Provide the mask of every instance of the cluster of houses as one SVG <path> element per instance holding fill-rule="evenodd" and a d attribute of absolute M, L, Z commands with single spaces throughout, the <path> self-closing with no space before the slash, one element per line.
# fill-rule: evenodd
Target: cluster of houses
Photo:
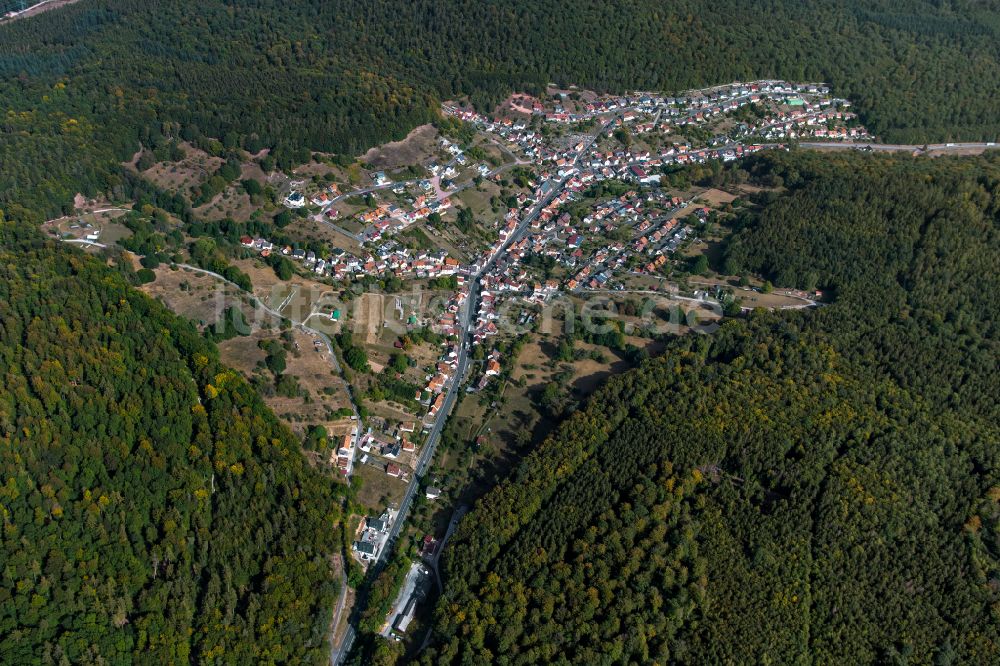
<path fill-rule="evenodd" d="M 430 181 L 419 183 L 427 193 L 418 195 L 408 207 L 385 202 L 357 216 L 365 226 L 364 238 L 371 243 L 366 257 L 356 257 L 342 251 L 331 259 L 316 257 L 312 252 L 282 247 L 282 252 L 300 260 L 318 274 L 341 279 L 362 275 L 426 278 L 455 275 L 460 288 L 433 327 L 444 335 L 457 335 L 466 279 L 491 261 L 492 269 L 482 276 L 482 295 L 472 328 L 472 342 L 479 345 L 497 333 L 499 299 L 514 294 L 535 302 L 544 302 L 561 288 L 555 280 L 538 281 L 522 260 L 530 254 L 551 257 L 572 271 L 564 286 L 569 289 L 606 288 L 615 271 L 626 267 L 654 273 L 691 233 L 691 225 L 681 225 L 670 214 L 688 202 L 657 200 L 658 189 L 640 197 L 636 192 L 597 205 L 579 226 L 561 209 L 596 182 L 613 179 L 644 185 L 658 185 L 663 166 L 735 159 L 762 148 L 759 144 L 712 145 L 696 149 L 684 141 L 653 151 L 643 148 L 597 151 L 581 157 L 586 140 L 571 135 L 562 141 L 546 141 L 522 119 L 491 118 L 468 109 L 445 105 L 444 112 L 467 121 L 512 143 L 541 170 L 532 184 L 534 194 L 518 193 L 517 202 L 498 223 L 496 241 L 466 267 L 443 252 L 413 251 L 386 237 L 452 204 L 448 198 L 433 199 Z M 831 120 L 848 120 L 843 100 L 830 100 L 827 87 L 817 84 L 790 84 L 779 80 L 727 85 L 672 98 L 642 93 L 625 96 L 607 96 L 588 103 L 583 110 L 589 117 L 618 111 L 613 126 L 626 126 L 639 133 L 732 111 L 744 105 L 769 100 L 790 105 L 793 110 L 777 112 L 776 119 L 799 124 L 820 123 Z M 446 164 L 431 163 L 428 167 L 437 179 L 456 176 L 455 164 L 465 164 L 465 156 L 457 145 L 442 137 L 440 146 L 452 156 Z M 429 401 L 429 415 L 435 415 L 444 380 L 432 376 L 420 397 Z M 540 199 L 548 202 L 531 223 L 530 234 L 512 242 L 531 206 Z M 635 235 L 631 242 L 611 241 L 600 236 L 628 224 Z M 245 238 L 243 243 L 265 254 L 273 250 L 266 240 Z M 591 252 L 582 247 L 588 234 L 601 242 Z M 782 124 L 765 125 L 763 120 L 750 129 L 781 128 Z"/>
<path fill-rule="evenodd" d="M 596 151 L 579 162 L 584 140 L 571 139 L 567 145 L 547 141 L 522 118 L 492 118 L 469 109 L 446 105 L 443 113 L 468 121 L 514 145 L 530 162 L 546 168 L 535 184 L 535 199 L 546 197 L 560 185 L 563 190 L 540 215 L 531 231 L 557 232 L 552 215 L 573 194 L 601 180 L 616 179 L 643 185 L 658 184 L 663 166 L 704 163 L 710 160 L 732 161 L 763 148 L 761 144 L 740 142 L 744 138 L 779 140 L 807 137 L 839 139 L 868 138 L 865 128 L 846 125 L 855 120 L 848 101 L 831 97 L 824 84 L 796 84 L 778 80 L 739 82 L 671 97 L 649 93 L 601 97 L 584 105 L 582 111 L 572 114 L 559 110 L 547 114 L 542 104 L 528 97 L 531 112 L 555 121 L 575 122 L 617 112 L 612 128 L 623 125 L 638 134 L 691 123 L 699 123 L 749 104 L 771 102 L 781 106 L 757 121 L 739 124 L 733 132 L 738 142 L 721 135 L 702 148 L 681 140 L 654 151 L 642 148 Z M 441 253 L 414 252 L 393 244 L 378 245 L 386 238 L 437 212 L 442 212 L 453 206 L 449 197 L 434 198 L 432 182 L 425 180 L 419 183 L 424 192 L 405 205 L 384 202 L 356 216 L 365 227 L 362 236 L 374 249 L 368 256 L 359 258 L 343 252 L 330 257 L 317 257 L 313 251 L 283 247 L 280 252 L 302 262 L 317 274 L 338 279 L 392 273 L 398 276 L 418 278 L 468 274 L 478 271 L 476 262 L 465 271 L 455 260 Z M 535 200 L 521 192 L 514 207 L 500 224 L 496 243 L 486 250 L 481 262 L 494 258 L 518 229 L 519 219 Z M 458 173 L 454 166 L 467 163 L 460 147 L 441 136 L 441 147 L 452 156 L 447 164 L 430 163 L 428 169 L 445 184 Z M 526 277 L 502 264 L 487 279 L 493 291 L 521 291 Z M 334 185 L 312 197 L 312 203 L 336 214 L 331 202 L 340 194 Z M 275 249 L 268 240 L 244 238 L 243 243 L 265 256 Z M 487 318 L 477 320 L 477 342 L 494 333 Z M 293 190 L 284 203 L 293 208 L 307 205 L 305 196 Z M 564 239 L 571 255 L 579 249 L 578 239 L 571 233 Z M 653 229 L 647 242 L 654 248 L 662 239 L 655 236 L 670 230 Z M 538 249 L 536 239 L 529 247 L 511 247 L 511 255 Z M 383 172 L 372 174 L 376 184 L 391 184 Z M 586 276 L 585 285 L 603 279 L 599 276 Z M 454 322 L 442 321 L 441 329 L 453 328 Z M 480 165 L 480 173 L 490 173 L 487 165 Z M 405 183 L 396 188 L 405 192 Z"/>
<path fill-rule="evenodd" d="M 524 155 L 527 160 L 533 163 L 539 163 L 551 160 L 555 158 L 557 151 L 547 144 L 540 133 L 532 130 L 524 119 L 498 118 L 493 118 L 470 109 L 461 108 L 445 104 L 442 109 L 443 113 L 473 124 L 478 128 L 495 135 L 516 146 Z"/>
<path fill-rule="evenodd" d="M 655 183 L 659 176 L 648 169 L 673 164 L 699 163 L 715 159 L 731 161 L 762 147 L 746 140 L 783 140 L 809 137 L 832 140 L 870 138 L 864 127 L 853 126 L 856 116 L 849 112 L 850 101 L 829 96 L 829 88 L 822 84 L 795 84 L 782 81 L 759 81 L 750 83 L 736 83 L 670 97 L 644 93 L 621 96 L 605 96 L 586 104 L 580 113 L 544 113 L 534 106 L 532 112 L 554 122 L 575 123 L 611 113 L 618 113 L 610 128 L 627 127 L 633 134 L 643 134 L 656 130 L 667 134 L 678 126 L 707 123 L 747 105 L 769 102 L 781 108 L 752 123 L 740 123 L 733 132 L 734 138 L 723 137 L 727 145 L 694 148 L 686 142 L 668 146 L 655 156 L 643 151 L 595 155 L 588 166 L 607 178 L 629 178 L 642 183 Z M 530 161 L 540 165 L 550 162 L 559 168 L 572 162 L 573 150 L 565 151 L 548 144 L 522 119 L 492 118 L 468 109 L 446 106 L 444 112 L 467 121 L 516 145 Z M 582 145 L 573 146 L 577 153 Z"/>
<path fill-rule="evenodd" d="M 670 145 L 655 153 L 645 150 L 625 150 L 595 154 L 589 163 L 596 179 L 601 180 L 614 178 L 644 184 L 658 184 L 661 176 L 655 171 L 666 166 L 706 163 L 710 160 L 732 161 L 761 150 L 764 146 L 757 144 L 742 144 L 738 143 L 719 147 L 692 148 L 689 144 Z"/>
<path fill-rule="evenodd" d="M 596 152 L 580 165 L 577 158 L 584 146 L 583 140 L 571 141 L 567 147 L 561 147 L 543 142 L 540 135 L 527 128 L 524 121 L 516 121 L 506 118 L 492 120 L 473 111 L 445 106 L 444 111 L 475 124 L 483 130 L 494 133 L 517 146 L 535 165 L 551 167 L 551 173 L 541 173 L 542 184 L 538 196 L 546 196 L 545 187 L 554 187 L 557 179 L 569 177 L 574 179 L 565 186 L 571 191 L 594 181 L 613 179 L 629 180 L 643 184 L 657 184 L 660 179 L 659 168 L 666 166 L 702 163 L 712 160 L 732 161 L 761 149 L 762 145 L 737 143 L 721 146 L 695 148 L 686 142 L 668 145 L 654 153 L 646 149 L 622 150 L 611 152 Z M 629 112 L 614 121 L 609 130 L 640 117 Z M 649 131 L 649 123 L 634 126 Z"/>
<path fill-rule="evenodd" d="M 408 421 L 399 424 L 395 436 L 387 436 L 383 434 L 374 434 L 370 428 L 362 437 L 360 444 L 362 451 L 368 453 L 375 451 L 384 458 L 397 459 L 401 454 L 415 452 L 416 448 L 414 443 L 410 439 L 413 435 L 415 428 L 414 422 Z"/>
<path fill-rule="evenodd" d="M 496 258 L 490 271 L 482 276 L 482 297 L 476 316 L 472 339 L 474 344 L 480 344 L 497 333 L 498 309 L 503 299 L 515 296 L 529 302 L 542 304 L 564 288 L 569 291 L 609 288 L 616 273 L 623 270 L 655 273 L 666 264 L 667 257 L 692 237 L 692 226 L 682 223 L 678 214 L 689 207 L 689 202 L 658 189 L 631 190 L 618 197 L 600 201 L 577 223 L 563 208 L 565 204 L 577 199 L 590 182 L 603 179 L 604 175 L 585 169 L 566 180 L 563 188 L 531 223 L 529 234 L 510 244 L 505 253 Z M 562 284 L 552 279 L 540 281 L 523 261 L 529 255 L 551 258 L 569 271 L 571 276 Z M 503 221 L 502 237 L 515 229 L 523 211 L 511 209 Z M 632 241 L 612 240 L 611 234 L 623 228 L 630 229 Z M 690 218 L 705 221 L 709 212 L 708 208 L 698 208 Z M 595 242 L 585 244 L 587 237 Z"/>
<path fill-rule="evenodd" d="M 678 197 L 667 195 L 657 189 L 644 194 L 628 192 L 619 197 L 597 203 L 582 221 L 590 234 L 608 233 L 621 228 L 630 228 L 633 238 L 629 243 L 601 241 L 593 253 L 581 260 L 582 267 L 564 285 L 569 291 L 606 288 L 617 270 L 626 269 L 638 273 L 656 273 L 667 263 L 667 257 L 692 237 L 693 228 L 677 214 L 688 207 L 690 203 Z M 703 223 L 711 211 L 706 207 L 699 207 L 687 218 Z"/>
<path fill-rule="evenodd" d="M 353 272 L 360 272 L 361 264 L 359 259 L 338 248 L 333 248 L 326 258 L 320 256 L 313 250 L 309 250 L 288 245 L 279 246 L 267 239 L 260 237 L 255 238 L 245 235 L 240 238 L 241 245 L 245 248 L 257 251 L 262 257 L 266 258 L 277 253 L 300 262 L 319 276 L 328 276 L 343 277 Z"/>
<path fill-rule="evenodd" d="M 444 343 L 441 357 L 437 361 L 434 372 L 425 378 L 426 383 L 422 389 L 417 392 L 415 399 L 428 408 L 424 422 L 424 427 L 429 427 L 444 405 L 447 390 L 457 371 L 459 352 L 458 347 L 451 343 Z M 461 290 L 459 294 L 465 294 Z"/>
<path fill-rule="evenodd" d="M 755 140 L 775 141 L 808 137 L 831 140 L 864 139 L 869 137 L 866 129 L 856 124 L 857 116 L 848 110 L 852 104 L 847 100 L 829 96 L 828 87 L 817 84 L 792 84 L 777 81 L 730 85 L 706 94 L 673 98 L 644 95 L 628 98 L 615 98 L 609 102 L 596 102 L 590 106 L 594 113 L 607 113 L 606 107 L 627 108 L 617 121 L 622 125 L 629 126 L 634 134 L 640 135 L 655 130 L 668 133 L 675 127 L 705 124 L 748 105 L 759 105 L 767 111 L 763 117 L 753 122 L 738 124 L 732 134 L 736 141 Z M 717 156 L 723 159 L 736 157 L 724 154 Z"/>
<path fill-rule="evenodd" d="M 432 179 L 422 179 L 414 183 L 422 192 L 402 206 L 394 203 L 381 203 L 372 210 L 364 211 L 357 214 L 357 220 L 365 226 L 362 236 L 366 242 L 375 242 L 404 230 L 413 224 L 434 214 L 442 214 L 453 206 L 450 197 L 442 190 L 449 190 L 454 186 L 453 179 L 459 175 L 458 167 L 467 164 L 468 159 L 460 147 L 443 136 L 438 138 L 441 147 L 451 158 L 443 165 L 434 160 L 425 165 L 441 188 L 436 189 Z M 392 191 L 398 195 L 406 194 L 408 182 L 396 184 Z M 487 164 L 479 164 L 475 168 L 482 177 L 490 174 L 491 170 Z M 387 180 L 382 172 L 378 172 L 373 175 L 376 184 L 388 184 Z"/>
<path fill-rule="evenodd" d="M 325 208 L 331 205 L 336 198 L 340 196 L 339 186 L 334 183 L 330 183 L 325 189 L 318 192 L 311 198 L 311 202 L 313 205 Z"/>
<path fill-rule="evenodd" d="M 536 303 L 545 302 L 559 291 L 559 283 L 554 280 L 539 281 L 522 261 L 530 254 L 555 256 L 564 254 L 568 247 L 571 253 L 579 252 L 582 236 L 573 233 L 568 224 L 569 216 L 560 210 L 565 204 L 576 199 L 591 179 L 575 175 L 568 170 L 562 177 L 562 181 L 556 181 L 550 173 L 542 173 L 541 184 L 535 189 L 535 199 L 548 200 L 531 222 L 529 229 L 531 233 L 515 241 L 512 240 L 527 209 L 510 208 L 501 223 L 497 242 L 484 260 L 493 260 L 489 271 L 481 275 L 480 282 L 482 286 L 479 307 L 476 313 L 471 337 L 474 345 L 481 344 L 498 333 L 499 309 L 503 300 L 515 295 Z M 562 189 L 554 195 L 557 182 L 563 182 Z M 473 269 L 478 271 L 480 267 L 477 263 Z"/>
<path fill-rule="evenodd" d="M 391 240 L 375 246 L 360 267 L 360 273 L 367 275 L 378 275 L 393 274 L 398 277 L 427 278 L 447 277 L 458 275 L 462 265 L 443 250 L 413 250 Z"/>
<path fill-rule="evenodd" d="M 308 200 L 305 194 L 300 191 L 293 189 L 286 197 L 283 202 L 284 206 L 291 209 L 296 209 L 305 207 L 309 202 L 316 206 L 325 207 L 330 206 L 336 198 L 340 196 L 339 186 L 334 183 L 330 183 L 313 195 Z"/>
<path fill-rule="evenodd" d="M 313 251 L 286 245 L 279 247 L 267 239 L 243 236 L 240 241 L 242 246 L 256 251 L 265 258 L 276 252 L 302 263 L 307 268 L 320 277 L 331 277 L 338 280 L 368 276 L 382 276 L 387 274 L 420 279 L 453 276 L 459 273 L 461 265 L 444 250 L 413 250 L 393 241 L 385 242 L 375 247 L 364 257 L 358 257 L 340 248 L 331 248 L 325 258 Z"/>
<path fill-rule="evenodd" d="M 871 138 L 866 128 L 856 124 L 856 114 L 840 109 L 828 109 L 812 108 L 808 102 L 803 105 L 786 111 L 780 111 L 766 116 L 757 122 L 739 129 L 746 134 L 765 140 L 777 140 L 809 138 L 837 140 L 865 140 Z"/>
<path fill-rule="evenodd" d="M 445 137 L 439 137 L 440 146 L 450 155 L 449 161 L 442 165 L 433 160 L 426 165 L 432 175 L 440 179 L 441 188 L 449 189 L 454 185 L 453 181 L 459 174 L 459 168 L 468 164 L 468 159 L 460 147 Z M 476 168 L 482 176 L 489 171 L 489 167 L 481 163 Z M 424 180 L 420 184 L 426 191 L 434 188 L 430 181 Z"/>
<path fill-rule="evenodd" d="M 445 197 L 439 200 L 424 194 L 419 194 L 413 201 L 409 210 L 396 204 L 384 202 L 373 209 L 356 214 L 358 221 L 366 226 L 363 234 L 364 240 L 372 242 L 377 241 L 387 236 L 399 233 L 418 221 L 427 218 L 433 213 L 442 213 L 452 207 L 451 198 Z"/>
<path fill-rule="evenodd" d="M 706 121 L 709 117 L 734 111 L 742 106 L 770 101 L 779 104 L 797 104 L 804 97 L 826 100 L 831 104 L 844 101 L 829 97 L 829 88 L 825 84 L 811 83 L 793 83 L 777 80 L 765 80 L 747 83 L 736 82 L 706 89 L 688 91 L 676 96 L 666 96 L 642 92 L 618 96 L 603 96 L 584 106 L 584 112 L 564 122 L 574 122 L 613 112 L 621 111 L 626 119 L 631 112 L 633 119 L 637 118 L 639 113 L 660 114 L 676 125 Z"/>
<path fill-rule="evenodd" d="M 403 475 L 403 469 L 396 461 L 407 454 L 415 454 L 417 448 L 413 439 L 416 424 L 412 421 L 407 421 L 399 424 L 394 435 L 383 433 L 375 433 L 371 427 L 360 437 L 359 446 L 363 455 L 362 462 L 368 462 L 369 457 L 374 455 L 384 459 L 384 465 L 387 476 L 399 478 Z"/>
<path fill-rule="evenodd" d="M 431 327 L 433 331 L 447 337 L 459 335 L 460 331 L 459 317 L 461 308 L 467 298 L 467 293 L 465 289 L 467 268 L 463 268 L 463 273 L 457 276 L 459 290 L 452 295 L 445 304 L 441 313 Z"/>

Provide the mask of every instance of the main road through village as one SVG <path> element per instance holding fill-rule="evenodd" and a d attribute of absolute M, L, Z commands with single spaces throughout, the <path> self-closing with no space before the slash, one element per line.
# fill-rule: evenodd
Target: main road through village
<path fill-rule="evenodd" d="M 530 225 L 541 213 L 562 191 L 572 175 L 566 175 L 548 195 L 540 200 L 521 221 L 513 234 L 492 254 L 484 265 L 470 280 L 470 290 L 461 314 L 457 370 L 446 394 L 445 400 L 434 421 L 401 502 L 396 516 L 383 547 L 370 571 L 372 577 L 377 576 L 383 568 L 405 521 L 414 496 L 431 462 L 445 424 L 463 382 L 469 364 L 470 338 L 473 319 L 478 308 L 482 276 L 489 272 L 497 260 L 514 243 L 523 238 Z M 351 649 L 355 636 L 355 627 L 360 615 L 360 606 L 352 614 L 347 631 L 339 647 L 334 647 L 331 652 L 331 663 L 335 666 L 342 662 Z M 574 167 L 583 155 L 587 154 L 598 137 L 608 129 L 617 116 L 613 116 L 592 135 L 585 146 L 578 153 L 573 163 Z"/>

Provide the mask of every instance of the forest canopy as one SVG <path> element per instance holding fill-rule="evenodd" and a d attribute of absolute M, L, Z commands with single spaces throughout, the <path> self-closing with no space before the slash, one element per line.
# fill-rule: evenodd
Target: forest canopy
<path fill-rule="evenodd" d="M 835 293 L 833 304 L 808 312 L 754 312 L 748 319 L 728 321 L 715 335 L 680 337 L 638 370 L 613 379 L 472 510 L 444 552 L 446 591 L 436 610 L 435 641 L 422 663 L 907 663 L 995 663 L 1000 657 L 1000 419 L 996 370 L 1000 241 L 1000 154 L 962 160 L 792 153 L 764 154 L 739 167 L 757 184 L 783 182 L 782 194 L 762 194 L 755 209 L 738 220 L 725 259 L 731 269 L 757 271 L 790 288 L 810 279 Z"/>
<path fill-rule="evenodd" d="M 278 421 L 242 376 L 220 364 L 216 349 L 198 331 L 131 286 L 124 275 L 92 257 L 42 237 L 32 226 L 0 220 L 0 549 L 0 651 L 5 663 L 29 664 L 170 663 L 316 663 L 327 656 L 325 636 L 339 582 L 331 567 L 331 555 L 340 551 L 340 499 L 334 483 L 307 465 L 296 437 Z"/>

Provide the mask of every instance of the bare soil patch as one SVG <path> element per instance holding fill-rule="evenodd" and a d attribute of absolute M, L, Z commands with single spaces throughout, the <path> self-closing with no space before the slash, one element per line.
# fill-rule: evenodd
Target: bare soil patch
<path fill-rule="evenodd" d="M 337 305 L 338 290 L 328 285 L 296 274 L 287 282 L 281 281 L 272 268 L 263 263 L 259 258 L 236 260 L 232 263 L 249 276 L 253 285 L 254 295 L 269 307 L 276 310 L 280 309 L 281 314 L 296 323 L 301 323 L 315 311 L 327 312 Z M 317 329 L 318 317 L 314 317 L 308 324 Z M 340 304 L 342 311 L 344 306 Z"/>
<path fill-rule="evenodd" d="M 716 208 L 724 204 L 730 203 L 737 198 L 737 195 L 726 192 L 715 188 L 711 188 L 699 195 L 700 198 L 705 200 L 710 207 Z"/>
<path fill-rule="evenodd" d="M 382 332 L 385 315 L 385 295 L 376 293 L 364 293 L 356 299 L 355 312 L 354 331 L 358 339 L 369 345 L 377 344 Z"/>
<path fill-rule="evenodd" d="M 181 144 L 186 154 L 185 158 L 178 162 L 161 162 L 154 165 L 142 173 L 143 177 L 164 190 L 174 191 L 189 196 L 190 190 L 208 179 L 225 161 L 220 157 L 213 157 L 189 143 L 185 142 Z"/>
<path fill-rule="evenodd" d="M 414 129 L 402 140 L 385 144 L 371 149 L 358 159 L 378 170 L 393 169 L 419 163 L 431 158 L 436 154 L 438 146 L 437 141 L 438 131 L 433 125 L 425 124 Z"/>
<path fill-rule="evenodd" d="M 265 394 L 265 401 L 299 436 L 303 436 L 310 425 L 328 426 L 350 420 L 333 418 L 333 412 L 350 406 L 349 399 L 338 376 L 333 373 L 332 363 L 325 345 L 316 348 L 310 335 L 297 329 L 292 329 L 295 348 L 287 356 L 285 374 L 295 377 L 305 396 L 287 397 Z"/>
<path fill-rule="evenodd" d="M 262 184 L 266 184 L 268 177 L 257 162 L 251 161 L 241 165 L 241 180 L 254 180 Z"/>
<path fill-rule="evenodd" d="M 255 209 L 250 198 L 240 184 L 236 183 L 229 186 L 217 195 L 209 202 L 195 209 L 196 214 L 201 218 L 210 221 L 218 221 L 228 217 L 241 222 L 249 220 Z"/>
<path fill-rule="evenodd" d="M 245 294 L 237 288 L 204 274 L 180 268 L 175 269 L 165 265 L 155 268 L 156 280 L 140 287 L 151 297 L 162 302 L 172 311 L 202 326 L 215 324 L 229 305 L 242 303 Z"/>

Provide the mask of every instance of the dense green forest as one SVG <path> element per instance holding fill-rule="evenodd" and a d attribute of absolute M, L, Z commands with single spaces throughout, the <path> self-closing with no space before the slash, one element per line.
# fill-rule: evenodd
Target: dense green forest
<path fill-rule="evenodd" d="M 291 3 L 272 0 L 82 0 L 73 5 L 0 27 L 0 92 L 4 115 L 0 126 L 0 207 L 24 206 L 48 215 L 60 210 L 77 190 L 123 198 L 129 193 L 118 165 L 142 147 L 169 154 L 177 140 L 215 139 L 220 149 L 242 148 L 253 154 L 270 147 L 280 167 L 309 158 L 309 149 L 354 154 L 435 118 L 439 100 L 467 93 L 479 107 L 489 107 L 513 89 L 540 90 L 545 82 L 574 83 L 600 90 L 662 89 L 668 91 L 741 79 L 779 76 L 794 80 L 827 80 L 839 94 L 854 99 L 865 123 L 886 140 L 914 142 L 960 138 L 993 140 L 1000 134 L 1000 5 L 994 0 L 804 2 L 781 0 L 765 3 L 693 0 L 534 0 L 414 0 L 299 0 Z"/>
<path fill-rule="evenodd" d="M 11 664 L 244 663 L 318 663 L 327 656 L 325 636 L 339 584 L 330 558 L 341 549 L 339 527 L 341 498 L 328 478 L 307 467 L 298 442 L 239 374 L 220 365 L 215 347 L 193 327 L 133 288 L 130 264 L 116 268 L 43 237 L 32 226 L 0 219 L 0 514 L 0 661 Z"/>
<path fill-rule="evenodd" d="M 754 312 L 746 319 L 728 321 L 713 335 L 688 335 L 631 373 L 613 379 L 473 509 L 444 552 L 445 593 L 436 610 L 435 640 L 422 663 L 936 663 L 997 663 L 1000 659 L 1000 386 L 998 377 L 1000 302 L 1000 156 L 937 160 L 843 154 L 837 156 L 793 153 L 760 156 L 728 172 L 777 189 L 758 195 L 756 208 L 737 219 L 726 254 L 727 271 L 759 271 L 784 287 L 811 283 L 833 294 L 833 304 L 807 312 Z"/>

